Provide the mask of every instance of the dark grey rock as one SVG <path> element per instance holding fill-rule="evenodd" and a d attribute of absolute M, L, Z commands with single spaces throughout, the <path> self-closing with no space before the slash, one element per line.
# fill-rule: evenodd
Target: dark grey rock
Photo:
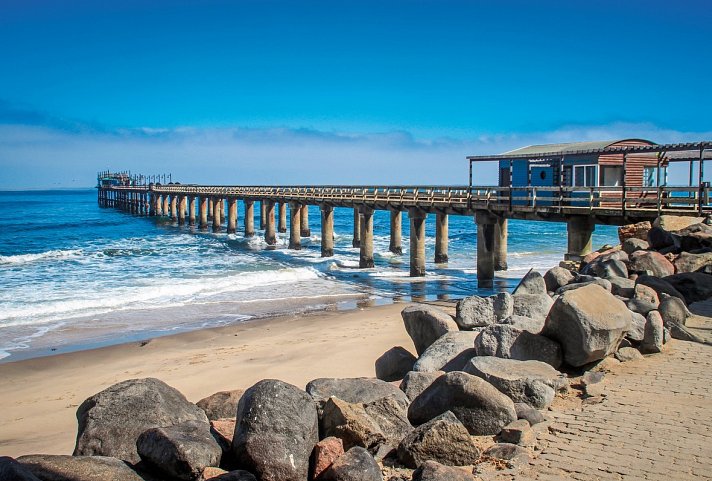
<path fill-rule="evenodd" d="M 306 392 L 312 396 L 319 405 L 323 404 L 329 397 L 334 396 L 342 400 L 352 403 L 369 403 L 385 397 L 393 395 L 405 409 L 409 403 L 409 401 L 405 394 L 393 384 L 378 379 L 370 378 L 319 378 L 309 382 L 306 387 Z"/>
<path fill-rule="evenodd" d="M 640 351 L 645 354 L 649 354 L 662 352 L 664 341 L 664 326 L 662 318 L 658 311 L 651 311 L 648 315 L 646 321 L 643 340 L 640 346 Z"/>
<path fill-rule="evenodd" d="M 474 342 L 479 333 L 472 331 L 458 331 L 446 333 L 427 348 L 414 365 L 412 371 L 429 372 L 442 371 L 446 372 L 455 371 L 461 371 L 470 359 L 475 356 Z"/>
<path fill-rule="evenodd" d="M 635 281 L 626 278 L 620 277 L 614 277 L 606 279 L 611 283 L 611 291 L 614 295 L 623 297 L 630 298 L 634 296 Z"/>
<path fill-rule="evenodd" d="M 700 272 L 689 272 L 666 276 L 664 280 L 683 295 L 685 301 L 688 305 L 695 302 L 706 300 L 712 296 L 712 275 L 707 274 Z"/>
<path fill-rule="evenodd" d="M 493 386 L 482 379 L 463 372 L 450 372 L 438 378 L 416 398 L 412 402 L 408 411 L 408 417 L 412 424 L 417 425 L 423 424 L 449 410 L 461 421 L 472 435 L 490 435 L 497 434 L 503 427 L 516 419 L 516 412 L 512 401 Z"/>
<path fill-rule="evenodd" d="M 612 292 L 612 284 L 610 280 L 598 278 L 594 278 L 591 280 L 579 282 L 575 282 L 563 287 L 556 291 L 556 294 L 559 295 L 569 291 L 578 289 L 586 286 L 593 285 L 597 285 L 603 288 L 607 291 Z M 580 276 L 580 278 L 584 278 L 584 276 Z"/>
<path fill-rule="evenodd" d="M 124 462 L 116 458 L 101 456 L 36 455 L 28 455 L 16 459 L 25 469 L 43 481 L 143 481 L 143 479 Z"/>
<path fill-rule="evenodd" d="M 547 288 L 545 280 L 540 273 L 532 269 L 524 276 L 513 292 L 513 296 L 528 294 L 529 295 L 547 295 Z"/>
<path fill-rule="evenodd" d="M 41 481 L 41 480 L 24 467 L 13 458 L 5 456 L 0 456 L 0 481 Z"/>
<path fill-rule="evenodd" d="M 245 390 L 237 389 L 239 390 L 224 391 L 218 392 L 197 402 L 196 405 L 205 412 L 209 420 L 215 420 L 227 418 L 232 418 L 236 417 L 237 411 L 237 407 L 240 398 Z"/>
<path fill-rule="evenodd" d="M 203 410 L 191 403 L 179 392 L 158 379 L 148 378 L 129 380 L 116 384 L 85 400 L 76 411 L 79 427 L 74 456 L 103 456 L 115 457 L 134 464 L 140 460 L 136 447 L 136 441 L 141 433 L 148 429 L 161 426 L 166 427 L 190 421 L 198 421 L 208 424 L 208 420 Z"/>
<path fill-rule="evenodd" d="M 516 465 L 525 464 L 529 462 L 530 458 L 529 452 L 524 447 L 509 443 L 497 443 L 485 451 L 483 455 L 493 458 L 506 461 L 509 461 Z"/>
<path fill-rule="evenodd" d="M 268 379 L 259 382 L 247 390 L 240 400 L 232 451 L 240 466 L 256 474 L 261 481 L 302 481 L 307 478 L 311 453 L 318 440 L 318 422 L 316 406 L 312 397 L 296 387 L 281 381 Z"/>
<path fill-rule="evenodd" d="M 527 331 L 533 334 L 539 334 L 543 328 L 544 324 L 544 319 L 533 319 L 525 316 L 513 315 L 501 321 L 501 324 L 511 326 L 516 329 L 523 331 Z"/>
<path fill-rule="evenodd" d="M 566 392 L 568 388 L 568 382 L 565 375 L 559 372 L 550 365 L 539 361 L 521 361 L 487 356 L 473 358 L 465 368 L 465 372 L 480 377 L 491 384 L 515 402 L 525 403 L 533 407 L 540 409 L 548 407 L 554 399 L 556 394 Z"/>
<path fill-rule="evenodd" d="M 474 481 L 477 479 L 474 476 L 464 470 L 443 465 L 434 461 L 425 461 L 420 467 L 413 472 L 412 481 Z"/>
<path fill-rule="evenodd" d="M 407 411 L 392 395 L 363 405 L 365 410 L 368 415 L 379 427 L 385 438 L 385 444 L 393 447 L 397 446 L 400 441 L 411 432 L 413 428 L 410 423 L 407 416 Z"/>
<path fill-rule="evenodd" d="M 256 477 L 253 474 L 243 470 L 235 470 L 227 473 L 222 474 L 216 477 L 210 478 L 210 481 L 258 481 Z"/>
<path fill-rule="evenodd" d="M 684 326 L 679 324 L 672 323 L 667 326 L 667 328 L 669 331 L 672 338 L 680 340 L 701 343 L 705 343 L 704 339 L 692 332 Z"/>
<path fill-rule="evenodd" d="M 554 292 L 573 281 L 575 277 L 572 272 L 562 267 L 557 266 L 546 272 L 544 276 L 545 285 L 548 292 Z"/>
<path fill-rule="evenodd" d="M 417 359 L 414 355 L 404 348 L 399 345 L 388 350 L 380 357 L 375 361 L 375 367 L 376 377 L 381 380 L 389 382 L 403 379 L 406 373 L 412 370 Z"/>
<path fill-rule="evenodd" d="M 507 359 L 526 360 L 535 360 L 544 362 L 556 367 L 560 366 L 562 361 L 561 347 L 558 343 L 546 337 L 517 329 L 510 325 L 501 324 L 490 326 L 482 331 L 475 341 L 474 346 L 477 356 L 494 356 Z"/>
<path fill-rule="evenodd" d="M 633 298 L 627 301 L 626 305 L 631 312 L 636 313 L 640 315 L 645 316 L 651 311 L 656 310 L 658 306 L 646 300 Z"/>
<path fill-rule="evenodd" d="M 663 255 L 657 252 L 651 251 L 638 251 L 630 255 L 629 270 L 635 272 L 651 272 L 654 276 L 661 277 L 669 276 L 674 273 L 674 267 L 670 261 Z"/>
<path fill-rule="evenodd" d="M 546 294 L 535 295 L 533 294 L 521 294 L 513 296 L 513 305 L 512 314 L 520 316 L 523 316 L 538 320 L 545 319 L 553 304 L 553 300 Z"/>
<path fill-rule="evenodd" d="M 673 324 L 685 325 L 688 318 L 692 315 L 683 301 L 676 297 L 670 296 L 666 294 L 661 294 L 661 301 L 658 307 L 658 310 L 662 318 L 664 325 L 667 326 Z"/>
<path fill-rule="evenodd" d="M 408 400 L 411 401 L 423 392 L 437 378 L 444 374 L 444 372 L 418 372 L 412 371 L 407 373 L 399 387 L 406 395 Z"/>
<path fill-rule="evenodd" d="M 513 302 L 511 295 L 505 292 L 488 297 L 471 296 L 461 299 L 456 306 L 456 315 L 455 320 L 460 329 L 465 330 L 474 330 L 479 327 L 490 325 L 512 314 Z"/>
<path fill-rule="evenodd" d="M 325 481 L 382 481 L 383 479 L 380 468 L 373 457 L 368 451 L 361 447 L 353 447 L 335 461 L 323 474 L 321 479 Z"/>
<path fill-rule="evenodd" d="M 519 419 L 511 423 L 503 428 L 499 435 L 498 439 L 500 442 L 520 445 L 525 446 L 532 446 L 536 444 L 536 436 L 529 422 L 523 419 Z"/>
<path fill-rule="evenodd" d="M 367 412 L 363 404 L 357 403 L 351 403 L 332 397 L 325 403 L 320 421 L 320 438 L 335 437 L 341 439 L 346 450 L 354 446 L 359 446 L 373 451 L 377 450 L 379 445 L 387 444 L 386 436 L 378 424 Z M 396 443 L 401 440 L 397 438 Z"/>
<path fill-rule="evenodd" d="M 450 466 L 459 466 L 475 464 L 480 457 L 481 451 L 473 441 L 467 430 L 453 413 L 448 411 L 416 428 L 402 440 L 398 447 L 398 460 L 408 468 L 415 469 L 426 461 L 431 460 Z"/>
<path fill-rule="evenodd" d="M 650 247 L 648 242 L 644 240 L 635 238 L 630 238 L 623 241 L 622 246 L 622 250 L 626 252 L 629 255 L 634 252 L 642 250 L 646 250 Z"/>
<path fill-rule="evenodd" d="M 517 418 L 525 420 L 532 426 L 546 421 L 546 419 L 542 413 L 538 410 L 532 407 L 528 403 L 514 402 Z"/>
<path fill-rule="evenodd" d="M 406 308 L 401 312 L 405 327 L 407 332 L 413 341 L 418 355 L 421 355 L 430 345 L 447 332 L 458 330 L 458 326 L 449 314 L 444 311 L 433 306 L 425 305 L 414 305 Z"/>
<path fill-rule="evenodd" d="M 656 250 L 659 250 L 674 245 L 674 241 L 672 235 L 667 231 L 659 227 L 653 227 L 648 233 L 648 242 L 650 247 Z"/>
<path fill-rule="evenodd" d="M 611 259 L 594 262 L 592 267 L 594 274 L 602 278 L 608 279 L 615 278 L 623 278 L 627 279 L 628 275 L 628 270 L 626 264 L 620 260 Z"/>
<path fill-rule="evenodd" d="M 701 270 L 708 266 L 712 265 L 712 252 L 697 253 L 682 252 L 678 258 L 673 262 L 676 269 L 676 272 L 681 273 L 696 272 Z"/>
<path fill-rule="evenodd" d="M 657 294 L 659 296 L 664 293 L 673 296 L 677 297 L 684 301 L 684 296 L 674 287 L 666 281 L 658 277 L 647 275 L 640 275 L 636 280 L 636 285 L 643 285 L 652 288 Z"/>
<path fill-rule="evenodd" d="M 137 450 L 142 460 L 162 474 L 176 479 L 189 481 L 197 479 L 201 474 L 204 468 L 210 466 L 216 467 L 220 465 L 222 450 L 220 446 L 211 434 L 209 427 L 199 422 L 191 422 L 162 428 L 151 428 L 140 435 L 137 441 Z"/>

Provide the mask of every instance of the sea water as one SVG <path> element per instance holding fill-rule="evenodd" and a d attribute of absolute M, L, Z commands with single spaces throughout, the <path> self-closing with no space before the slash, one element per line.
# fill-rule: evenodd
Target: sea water
<path fill-rule="evenodd" d="M 498 273 L 493 287 L 479 288 L 476 279 L 476 224 L 471 217 L 449 216 L 449 264 L 434 265 L 435 216 L 430 215 L 426 222 L 426 277 L 409 278 L 409 226 L 407 215 L 403 216 L 403 256 L 389 253 L 389 212 L 377 211 L 374 215 L 374 269 L 358 270 L 359 250 L 352 247 L 353 210 L 340 207 L 334 210 L 335 249 L 333 258 L 320 257 L 320 211 L 315 205 L 309 208 L 311 236 L 302 240 L 302 251 L 288 250 L 288 234 L 279 234 L 276 249 L 266 245 L 261 230 L 252 238 L 243 237 L 243 204 L 239 203 L 238 234 L 204 233 L 186 226 L 178 226 L 167 218 L 140 217 L 97 205 L 96 189 L 69 191 L 0 192 L 0 362 L 149 338 L 176 332 L 230 324 L 256 318 L 315 310 L 356 308 L 401 300 L 455 299 L 472 294 L 488 295 L 498 290 L 510 290 L 531 267 L 543 271 L 559 263 L 566 249 L 566 224 L 509 220 L 508 270 Z M 616 242 L 615 227 L 596 226 L 594 245 Z M 260 226 L 258 213 L 254 225 Z"/>

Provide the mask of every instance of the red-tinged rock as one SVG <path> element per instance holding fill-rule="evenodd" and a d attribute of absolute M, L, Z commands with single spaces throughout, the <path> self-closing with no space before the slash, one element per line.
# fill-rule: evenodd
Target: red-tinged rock
<path fill-rule="evenodd" d="M 602 254 L 599 252 L 594 251 L 586 255 L 582 260 L 582 265 L 585 265 L 591 262 L 597 258 Z"/>
<path fill-rule="evenodd" d="M 630 271 L 644 272 L 648 272 L 657 277 L 665 277 L 674 274 L 675 269 L 672 263 L 663 255 L 657 252 L 651 251 L 637 251 L 630 255 L 629 267 Z"/>
<path fill-rule="evenodd" d="M 221 445 L 223 440 L 228 447 L 232 444 L 235 428 L 236 422 L 236 418 L 226 418 L 211 421 L 210 424 L 213 430 L 220 436 L 221 440 Z"/>
<path fill-rule="evenodd" d="M 215 467 L 206 467 L 202 472 L 202 478 L 206 481 L 228 473 L 228 471 Z"/>
<path fill-rule="evenodd" d="M 313 479 L 317 479 L 322 473 L 328 469 L 337 458 L 344 454 L 343 440 L 335 437 L 327 437 L 316 444 L 313 453 L 314 458 Z"/>
<path fill-rule="evenodd" d="M 618 228 L 618 232 L 619 240 L 623 243 L 626 239 L 635 238 L 647 241 L 648 233 L 652 227 L 649 221 L 641 222 L 622 226 Z"/>

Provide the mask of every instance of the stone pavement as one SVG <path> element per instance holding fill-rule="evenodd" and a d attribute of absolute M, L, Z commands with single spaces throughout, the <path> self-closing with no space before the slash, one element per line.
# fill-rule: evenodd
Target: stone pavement
<path fill-rule="evenodd" d="M 482 479 L 489 480 L 662 480 L 667 481 L 712 479 L 712 346 L 672 340 L 665 353 L 648 356 L 644 359 L 615 365 L 606 376 L 605 399 L 597 404 L 583 404 L 577 399 L 563 399 L 556 402 L 548 414 L 551 419 L 548 429 L 539 434 L 540 454 L 521 470 L 482 474 Z"/>

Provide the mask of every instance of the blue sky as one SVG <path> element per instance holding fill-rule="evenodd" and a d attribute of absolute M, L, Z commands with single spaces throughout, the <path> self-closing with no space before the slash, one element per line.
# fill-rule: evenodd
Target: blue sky
<path fill-rule="evenodd" d="M 712 6 L 702 1 L 495 2 L 419 1 L 172 1 L 4 1 L 0 14 L 0 164 L 7 176 L 0 176 L 0 188 L 90 185 L 94 171 L 106 168 L 165 171 L 190 181 L 244 183 L 341 182 L 465 182 L 467 154 L 497 152 L 529 143 L 611 137 L 645 136 L 659 142 L 710 138 L 712 97 L 709 26 L 712 22 Z M 351 167 L 362 162 L 369 170 L 361 173 Z M 204 168 L 207 161 L 219 171 Z"/>

